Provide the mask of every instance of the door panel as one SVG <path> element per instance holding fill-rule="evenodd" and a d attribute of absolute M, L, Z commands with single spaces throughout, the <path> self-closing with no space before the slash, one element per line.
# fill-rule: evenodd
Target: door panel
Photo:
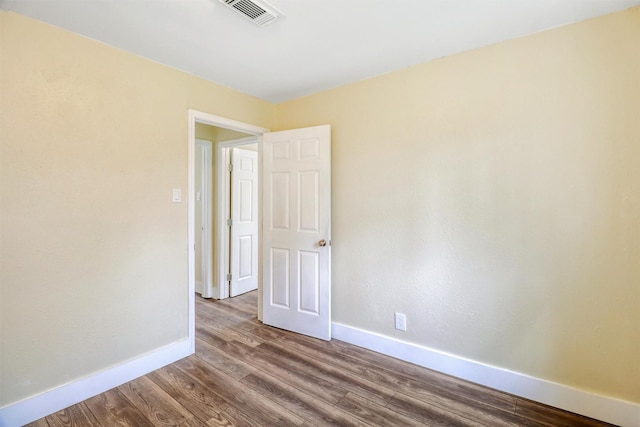
<path fill-rule="evenodd" d="M 289 264 L 290 255 L 288 250 L 285 249 L 271 248 L 271 255 L 269 259 L 270 264 L 268 269 L 271 273 L 271 276 L 268 281 L 272 286 L 271 292 L 267 293 L 270 297 L 268 304 L 285 308 L 290 308 L 290 286 L 289 273 L 290 269 Z"/>
<path fill-rule="evenodd" d="M 300 292 L 300 310 L 315 315 L 319 314 L 319 266 L 319 256 L 318 252 L 301 251 L 299 253 L 300 277 L 300 282 L 299 286 Z"/>
<path fill-rule="evenodd" d="M 263 284 L 263 319 L 266 324 L 327 340 L 330 339 L 331 308 L 330 304 L 331 288 L 331 251 L 330 246 L 331 176 L 330 125 L 263 134 L 263 253 L 264 261 Z M 320 244 L 321 240 L 327 242 L 324 246 Z"/>
<path fill-rule="evenodd" d="M 231 217 L 232 221 L 231 230 L 231 266 L 230 297 L 257 289 L 258 283 L 258 257 L 259 249 L 257 245 L 258 239 L 258 157 L 256 152 L 234 147 L 232 151 L 231 194 Z"/>
<path fill-rule="evenodd" d="M 290 216 L 289 207 L 290 181 L 290 177 L 289 172 L 275 172 L 270 176 L 271 184 L 271 196 L 270 203 L 271 219 L 270 223 L 272 229 L 289 230 L 289 220 Z"/>
<path fill-rule="evenodd" d="M 305 203 L 300 203 L 299 218 L 300 231 L 314 232 L 319 233 L 318 224 L 318 214 L 319 208 L 318 204 L 319 190 L 319 176 L 318 171 L 304 171 L 299 173 L 299 179 L 300 181 L 298 189 L 299 193 L 298 196 L 299 200 L 305 200 Z"/>
<path fill-rule="evenodd" d="M 251 235 L 247 235 L 239 237 L 239 244 L 240 262 L 238 275 L 238 279 L 242 280 L 252 276 L 253 272 L 252 266 L 254 257 L 252 252 L 255 246 Z"/>

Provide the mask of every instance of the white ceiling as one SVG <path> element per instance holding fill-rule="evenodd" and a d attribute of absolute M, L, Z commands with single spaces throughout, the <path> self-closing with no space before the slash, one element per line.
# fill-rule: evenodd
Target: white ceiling
<path fill-rule="evenodd" d="M 640 5 L 640 0 L 268 0 L 285 15 L 265 27 L 259 27 L 243 18 L 217 0 L 0 0 L 0 8 L 35 18 L 103 42 L 251 95 L 273 102 L 288 100 L 471 49 Z"/>

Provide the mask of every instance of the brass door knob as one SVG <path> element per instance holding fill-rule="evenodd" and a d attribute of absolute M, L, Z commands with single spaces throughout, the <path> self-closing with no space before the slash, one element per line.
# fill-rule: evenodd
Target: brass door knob
<path fill-rule="evenodd" d="M 327 243 L 326 240 L 322 239 L 324 240 L 320 240 L 318 243 L 319 246 L 321 247 L 325 247 Z"/>

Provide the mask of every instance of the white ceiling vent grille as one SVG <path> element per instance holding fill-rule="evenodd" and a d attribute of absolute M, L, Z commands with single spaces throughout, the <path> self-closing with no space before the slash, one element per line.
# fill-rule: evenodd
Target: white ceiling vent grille
<path fill-rule="evenodd" d="M 219 0 L 223 3 L 230 7 L 243 16 L 259 26 L 264 26 L 274 21 L 280 14 L 271 6 L 262 1 L 252 0 Z"/>

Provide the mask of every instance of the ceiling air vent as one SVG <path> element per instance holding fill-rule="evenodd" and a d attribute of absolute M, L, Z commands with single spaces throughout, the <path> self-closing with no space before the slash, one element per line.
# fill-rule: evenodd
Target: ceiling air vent
<path fill-rule="evenodd" d="M 269 5 L 262 1 L 250 0 L 219 0 L 223 3 L 230 7 L 243 16 L 259 26 L 264 26 L 274 21 L 280 14 L 276 11 L 274 7 Z"/>

